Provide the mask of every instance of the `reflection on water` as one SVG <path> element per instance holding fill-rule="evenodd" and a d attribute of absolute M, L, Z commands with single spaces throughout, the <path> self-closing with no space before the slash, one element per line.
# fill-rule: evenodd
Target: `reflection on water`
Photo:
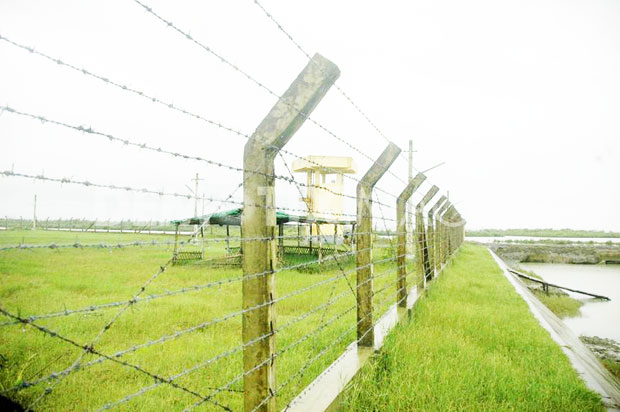
<path fill-rule="evenodd" d="M 564 322 L 578 335 L 595 336 L 610 338 L 620 342 L 620 265 L 588 265 L 566 264 L 547 264 L 521 263 L 520 266 L 528 270 L 532 270 L 548 282 L 609 297 L 611 301 L 598 300 L 572 292 L 566 292 L 572 297 L 580 300 L 585 303 L 581 308 L 581 316 L 574 318 L 565 318 Z"/>
<path fill-rule="evenodd" d="M 481 243 L 491 243 L 496 241 L 501 242 L 509 240 L 518 241 L 531 241 L 542 240 L 565 241 L 573 243 L 586 243 L 590 242 L 601 243 L 605 243 L 609 242 L 616 243 L 620 243 L 620 238 L 582 238 L 560 237 L 542 237 L 520 236 L 485 237 L 470 237 L 466 236 L 464 240 Z"/>

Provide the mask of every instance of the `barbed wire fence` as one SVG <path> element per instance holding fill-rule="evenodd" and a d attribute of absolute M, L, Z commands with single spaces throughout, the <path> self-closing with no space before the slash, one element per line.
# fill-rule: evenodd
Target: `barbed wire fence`
<path fill-rule="evenodd" d="M 249 134 L 128 85 L 0 35 L 0 41 L 45 60 L 246 140 L 243 167 L 150 144 L 148 139 L 131 138 L 58 119 L 6 104 L 0 107 L 1 112 L 89 138 L 104 138 L 114 144 L 207 167 L 241 174 L 240 181 L 226 197 L 202 196 L 212 209 L 209 214 L 172 223 L 73 219 L 47 219 L 40 229 L 58 233 L 141 235 L 134 239 L 66 241 L 2 242 L 0 253 L 12 262 L 50 259 L 50 253 L 65 253 L 68 261 L 86 253 L 107 253 L 120 248 L 135 265 L 130 281 L 119 290 L 75 300 L 75 306 L 59 309 L 52 299 L 32 305 L 9 297 L 0 300 L 4 352 L 8 346 L 18 347 L 0 376 L 1 394 L 18 402 L 26 409 L 74 407 L 90 410 L 107 410 L 125 406 L 131 409 L 228 410 L 269 411 L 294 409 L 299 395 L 316 385 L 315 377 L 336 367 L 342 354 L 357 347 L 375 347 L 375 331 L 390 308 L 406 307 L 409 295 L 422 292 L 453 255 L 464 239 L 464 219 L 444 195 L 424 214 L 424 210 L 440 189 L 433 185 L 423 196 L 416 191 L 428 181 L 423 173 L 408 181 L 390 169 L 403 153 L 336 82 L 340 72 L 336 65 L 318 54 L 311 56 L 257 0 L 256 4 L 309 61 L 285 93 L 279 94 L 225 56 L 140 1 L 132 0 L 150 15 L 212 57 L 278 100 L 254 133 Z M 387 145 L 381 156 L 375 159 L 310 115 L 333 85 Z M 372 164 L 361 179 L 283 148 L 306 120 L 319 128 L 324 134 Z M 177 192 L 10 169 L 0 172 L 1 177 L 80 187 L 85 191 L 105 190 L 192 201 L 198 196 Z M 289 164 L 291 159 L 305 161 L 321 174 L 336 174 L 356 184 L 356 194 L 334 189 L 321 181 L 299 182 Z M 357 202 L 355 210 L 314 210 L 303 189 Z M 415 211 L 415 254 L 406 251 L 406 202 L 415 195 L 419 199 Z M 304 200 L 303 208 L 277 204 L 276 182 L 292 186 Z M 20 234 L 38 222 L 5 217 L 3 230 Z M 402 192 L 395 194 L 376 185 L 386 173 L 402 184 Z M 192 265 L 177 265 L 181 253 L 201 247 L 201 258 Z M 27 352 L 41 358 L 35 372 L 23 374 L 28 367 Z M 83 387 L 105 382 L 109 388 L 85 395 Z M 207 227 L 227 226 L 226 237 L 221 230 L 206 236 Z M 280 159 L 287 174 L 276 174 L 275 159 Z M 239 236 L 227 233 L 230 225 L 239 226 Z M 149 251 L 148 257 L 132 254 L 132 250 Z M 104 274 L 117 278 L 108 265 Z M 85 259 L 102 259 L 102 255 L 88 255 Z M 230 265 L 228 256 L 240 258 Z M 174 235 L 174 239 L 151 235 Z M 156 267 L 145 275 L 145 267 Z M 127 271 L 121 265 L 114 272 Z M 243 190 L 243 199 L 234 198 Z"/>

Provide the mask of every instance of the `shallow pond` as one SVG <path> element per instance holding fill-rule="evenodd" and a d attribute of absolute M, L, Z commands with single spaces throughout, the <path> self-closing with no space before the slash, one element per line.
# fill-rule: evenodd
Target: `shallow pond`
<path fill-rule="evenodd" d="M 519 265 L 525 269 L 533 271 L 548 282 L 567 287 L 609 297 L 612 301 L 606 301 L 594 299 L 587 296 L 567 291 L 571 297 L 581 300 L 584 304 L 581 308 L 581 316 L 573 318 L 565 318 L 564 322 L 578 335 L 595 336 L 610 338 L 620 342 L 620 265 L 599 265 L 557 264 L 548 264 L 523 263 Z"/>
<path fill-rule="evenodd" d="M 563 237 L 542 237 L 520 236 L 485 237 L 470 237 L 466 236 L 464 240 L 481 243 L 504 242 L 508 240 L 515 241 L 533 241 L 542 240 L 565 241 L 573 243 L 587 243 L 591 242 L 600 243 L 605 243 L 609 242 L 616 243 L 620 243 L 620 238 L 585 238 Z"/>

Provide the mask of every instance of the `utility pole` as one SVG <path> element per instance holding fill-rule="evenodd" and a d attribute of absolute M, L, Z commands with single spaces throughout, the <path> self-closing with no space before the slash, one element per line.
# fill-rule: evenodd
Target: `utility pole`
<path fill-rule="evenodd" d="M 195 182 L 195 187 L 194 196 L 195 202 L 194 213 L 194 217 L 198 217 L 198 198 L 199 178 L 199 173 L 196 173 Z"/>
<path fill-rule="evenodd" d="M 35 193 L 34 197 L 33 216 L 33 221 L 32 230 L 36 230 L 37 215 L 36 214 L 37 199 L 37 195 Z"/>

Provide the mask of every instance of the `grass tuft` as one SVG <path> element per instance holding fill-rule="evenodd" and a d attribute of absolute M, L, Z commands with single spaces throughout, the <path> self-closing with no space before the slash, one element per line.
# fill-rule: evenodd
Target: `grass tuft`
<path fill-rule="evenodd" d="M 579 316 L 581 314 L 580 309 L 583 304 L 584 303 L 567 295 L 546 294 L 543 292 L 538 290 L 534 290 L 534 295 L 555 314 L 560 318 L 575 317 Z"/>

